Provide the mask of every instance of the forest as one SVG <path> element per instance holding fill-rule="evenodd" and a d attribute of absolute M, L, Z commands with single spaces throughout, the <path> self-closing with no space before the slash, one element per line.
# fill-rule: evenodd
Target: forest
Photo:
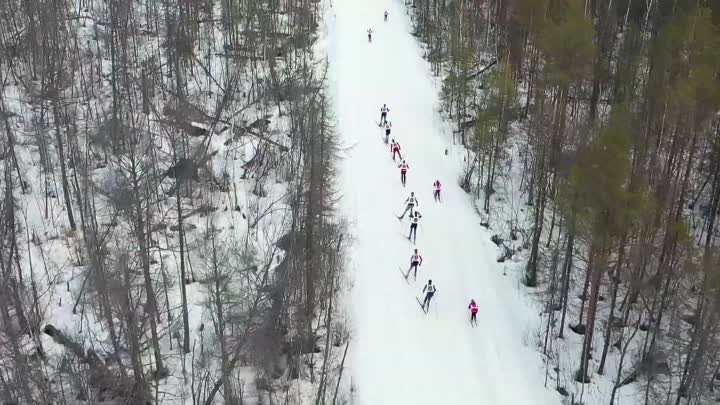
<path fill-rule="evenodd" d="M 720 255 L 717 220 L 720 197 L 720 2 L 705 0 L 407 0 L 407 6 L 433 74 L 442 79 L 443 113 L 456 124 L 455 143 L 465 146 L 465 173 L 457 179 L 461 187 L 474 197 L 484 225 L 496 233 L 493 239 L 503 250 L 498 262 L 520 256 L 522 287 L 541 303 L 543 327 L 531 337 L 544 356 L 547 369 L 546 385 L 567 396 L 569 403 L 701 404 L 717 402 L 720 367 Z"/>
<path fill-rule="evenodd" d="M 343 219 L 335 211 L 334 166 L 337 152 L 329 104 L 324 93 L 326 66 L 314 50 L 321 10 L 315 0 L 75 0 L 0 0 L 0 135 L 2 164 L 0 214 L 0 403 L 7 405 L 46 404 L 190 404 L 297 403 L 303 400 L 318 404 L 346 402 L 347 388 L 340 384 L 350 331 L 333 300 L 345 287 L 343 253 L 348 237 Z"/>

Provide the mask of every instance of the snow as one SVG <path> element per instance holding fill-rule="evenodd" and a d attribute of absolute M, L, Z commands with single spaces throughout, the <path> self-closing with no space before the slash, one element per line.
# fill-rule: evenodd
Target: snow
<path fill-rule="evenodd" d="M 327 16 L 330 93 L 334 102 L 338 133 L 347 149 L 340 167 L 343 210 L 354 225 L 355 242 L 351 250 L 353 342 L 349 373 L 355 386 L 358 403 L 365 404 L 479 404 L 558 404 L 561 396 L 543 387 L 544 373 L 540 355 L 528 346 L 529 337 L 538 327 L 540 318 L 525 295 L 512 280 L 503 276 L 503 268 L 495 261 L 497 249 L 472 206 L 471 199 L 457 184 L 462 162 L 445 153 L 452 131 L 437 112 L 438 100 L 436 86 L 416 40 L 410 34 L 410 22 L 401 3 L 378 0 L 335 0 Z M 411 191 L 417 192 L 423 217 L 418 232 L 417 247 L 425 260 L 410 288 L 401 277 L 398 266 L 406 271 L 413 245 L 406 240 L 409 224 L 393 217 Z M 393 122 L 392 137 L 399 141 L 410 165 L 407 188 L 400 186 L 399 172 L 381 138 L 383 134 L 377 123 L 383 102 L 391 109 L 387 118 Z M 427 316 L 415 300 L 427 279 L 432 279 L 438 290 Z M 479 303 L 478 328 L 470 328 L 467 306 L 472 297 Z M 438 178 L 443 184 L 443 203 L 435 204 L 432 198 L 432 182 Z M 367 42 L 367 28 L 373 29 L 373 43 Z M 385 9 L 390 13 L 387 24 L 382 21 Z"/>

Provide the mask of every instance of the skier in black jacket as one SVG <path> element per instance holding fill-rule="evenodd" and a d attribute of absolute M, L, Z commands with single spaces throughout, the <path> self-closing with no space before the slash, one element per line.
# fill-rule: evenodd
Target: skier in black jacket
<path fill-rule="evenodd" d="M 419 211 L 416 208 L 412 216 L 410 218 L 411 222 L 409 236 L 408 234 L 408 239 L 415 243 L 416 241 L 417 228 L 419 223 L 420 218 L 422 218 L 422 216 Z"/>
<path fill-rule="evenodd" d="M 421 292 L 425 293 L 425 297 L 423 303 L 423 309 L 427 312 L 429 309 L 430 302 L 435 292 L 437 291 L 436 287 L 432 284 L 432 280 L 428 280 L 428 284 L 424 286 L 423 291 Z M 426 306 L 427 304 L 427 309 L 425 308 Z"/>

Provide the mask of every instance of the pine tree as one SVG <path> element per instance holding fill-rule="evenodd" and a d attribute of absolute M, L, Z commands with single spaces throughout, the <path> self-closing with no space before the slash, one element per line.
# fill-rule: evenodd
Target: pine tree
<path fill-rule="evenodd" d="M 576 374 L 576 381 L 587 381 L 589 350 L 594 334 L 597 304 L 603 275 L 607 270 L 608 257 L 618 241 L 636 221 L 646 204 L 644 191 L 629 191 L 630 169 L 631 125 L 630 112 L 626 105 L 615 105 L 613 109 L 610 124 L 600 131 L 599 137 L 579 157 L 571 172 L 566 189 L 562 191 L 574 204 L 564 207 L 571 210 L 565 214 L 575 219 L 576 229 L 579 235 L 586 240 L 589 247 L 590 296 L 587 311 L 587 325 L 579 369 Z"/>
<path fill-rule="evenodd" d="M 549 110 L 549 129 L 543 143 L 539 142 L 540 151 L 535 151 L 532 166 L 534 168 L 532 188 L 536 183 L 538 188 L 534 203 L 532 238 L 530 256 L 525 270 L 524 283 L 529 286 L 535 286 L 537 282 L 537 270 L 540 253 L 540 238 L 544 224 L 544 212 L 548 196 L 552 197 L 557 189 L 558 178 L 556 174 L 557 166 L 566 136 L 566 117 L 571 90 L 579 94 L 581 85 L 586 78 L 597 50 L 593 42 L 593 32 L 591 22 L 584 14 L 583 3 L 578 0 L 569 0 L 565 2 L 550 2 L 549 13 L 539 37 L 538 45 L 544 60 L 541 84 L 536 87 L 536 93 L 549 93 L 551 106 L 547 107 L 540 106 Z M 537 94 L 536 99 L 538 105 L 546 98 L 546 94 Z M 542 114 L 537 114 L 533 119 L 546 119 Z"/>
<path fill-rule="evenodd" d="M 593 42 L 593 29 L 590 20 L 584 15 L 583 2 L 576 0 L 568 0 L 564 7 L 558 7 L 556 15 L 551 14 L 549 20 L 544 24 L 539 40 L 539 46 L 545 58 L 545 66 L 546 78 L 550 84 L 563 88 L 569 86 L 574 82 L 585 79 L 596 54 L 597 50 Z"/>
<path fill-rule="evenodd" d="M 494 191 L 494 185 L 498 160 L 507 140 L 509 123 L 515 116 L 517 104 L 517 91 L 515 83 L 512 77 L 512 67 L 507 63 L 501 63 L 489 76 L 489 85 L 481 100 L 480 109 L 477 114 L 475 130 L 476 146 L 476 152 L 481 160 L 481 171 L 479 181 L 484 183 L 484 200 L 483 209 L 487 214 L 490 210 L 490 197 Z"/>

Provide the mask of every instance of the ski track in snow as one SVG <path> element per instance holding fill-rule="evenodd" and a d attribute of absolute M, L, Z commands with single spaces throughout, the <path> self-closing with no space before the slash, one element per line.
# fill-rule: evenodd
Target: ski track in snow
<path fill-rule="evenodd" d="M 356 241 L 351 248 L 353 344 L 349 372 L 360 404 L 513 404 L 559 404 L 560 396 L 543 387 L 544 373 L 539 354 L 527 345 L 528 331 L 536 328 L 538 317 L 534 309 L 526 305 L 512 279 L 502 276 L 502 267 L 496 262 L 497 248 L 489 240 L 490 235 L 480 224 L 469 197 L 456 185 L 462 163 L 444 154 L 452 131 L 437 112 L 438 94 L 427 63 L 422 58 L 422 50 L 411 33 L 410 21 L 402 2 L 385 0 L 334 0 L 327 14 L 330 92 L 336 109 L 337 129 L 342 145 L 349 147 L 340 166 L 342 206 L 352 223 Z M 423 218 L 417 234 L 417 247 L 425 259 L 409 288 L 395 267 L 407 268 L 413 245 L 401 235 L 409 232 L 409 222 L 392 218 L 393 212 L 401 212 L 402 203 L 412 190 L 418 197 Z M 394 137 L 410 157 L 407 188 L 402 187 L 397 163 L 393 164 L 388 146 L 381 141 L 383 130 L 377 126 L 381 104 L 387 103 Z M 422 312 L 415 300 L 430 277 L 438 289 L 427 316 Z M 480 308 L 477 328 L 470 327 L 467 305 L 474 297 Z M 443 204 L 436 204 L 432 197 L 432 183 L 437 178 L 443 183 Z M 367 28 L 373 28 L 373 43 L 367 41 Z M 389 10 L 389 22 L 383 22 L 383 11 Z"/>

